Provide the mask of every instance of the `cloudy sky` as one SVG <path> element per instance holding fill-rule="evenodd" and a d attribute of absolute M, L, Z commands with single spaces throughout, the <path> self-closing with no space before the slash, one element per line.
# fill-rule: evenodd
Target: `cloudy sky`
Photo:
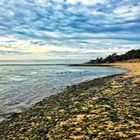
<path fill-rule="evenodd" d="M 55 59 L 89 59 L 101 56 L 105 57 L 105 56 L 114 52 L 123 53 L 131 49 L 136 49 L 140 48 L 140 0 L 0 0 L 0 60 L 20 60 Z"/>

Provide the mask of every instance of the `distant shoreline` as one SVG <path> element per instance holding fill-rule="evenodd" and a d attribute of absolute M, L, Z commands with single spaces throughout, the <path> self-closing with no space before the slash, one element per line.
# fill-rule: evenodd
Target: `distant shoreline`
<path fill-rule="evenodd" d="M 0 66 L 34 66 L 38 65 L 43 66 L 48 66 L 46 65 L 50 66 L 53 65 L 51 66 L 56 65 L 68 65 L 66 64 L 38 64 L 34 63 L 36 64 L 0 64 Z"/>
<path fill-rule="evenodd" d="M 113 65 L 103 64 L 71 64 L 67 66 L 88 66 L 95 67 L 93 66 L 98 67 L 96 66 L 101 67 L 113 67 L 115 65 L 111 64 Z"/>

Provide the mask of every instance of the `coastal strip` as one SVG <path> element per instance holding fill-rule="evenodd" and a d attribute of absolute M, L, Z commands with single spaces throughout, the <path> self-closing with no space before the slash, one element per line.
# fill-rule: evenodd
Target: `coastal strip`
<path fill-rule="evenodd" d="M 88 67 L 86 66 L 91 67 L 113 67 L 115 65 L 111 64 L 71 64 L 67 66 L 74 66 L 81 67 L 79 66 L 84 67 L 82 66 Z"/>
<path fill-rule="evenodd" d="M 108 64 L 108 66 L 112 66 L 124 68 L 129 70 L 127 73 L 99 78 L 68 87 L 62 92 L 51 96 L 35 104 L 34 106 L 27 110 L 14 116 L 12 119 L 4 121 L 0 123 L 0 140 L 10 140 L 14 139 L 19 140 L 47 140 L 45 139 L 54 140 L 96 140 L 129 139 L 133 139 L 140 140 L 140 63 L 138 62 L 136 63 L 118 63 Z"/>

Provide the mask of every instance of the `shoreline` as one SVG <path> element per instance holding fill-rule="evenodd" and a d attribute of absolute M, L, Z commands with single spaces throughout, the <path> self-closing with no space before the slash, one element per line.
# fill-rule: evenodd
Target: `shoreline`
<path fill-rule="evenodd" d="M 85 84 L 87 84 L 91 82 L 94 82 L 94 80 L 97 80 L 105 78 L 117 76 L 122 75 L 128 72 L 126 71 L 127 72 L 123 72 L 119 74 L 114 74 L 101 77 L 93 78 L 95 79 L 83 80 L 84 81 L 74 83 L 73 85 L 67 86 L 61 91 L 59 91 L 49 96 L 44 98 L 41 100 L 33 104 L 29 107 L 25 108 L 22 110 L 18 112 L 10 112 L 6 114 L 2 114 L 0 115 L 5 116 L 5 120 L 4 117 L 1 121 L 0 119 L 0 124 L 7 121 L 10 121 L 15 118 L 13 117 L 17 117 L 16 116 L 21 114 L 25 112 L 23 111 L 28 111 L 29 110 L 33 107 L 37 105 L 35 104 L 39 104 L 38 103 L 50 98 L 55 95 L 56 97 L 59 93 L 60 94 L 64 92 L 70 88 L 74 87 L 75 86 L 79 86 Z M 124 70 L 128 70 L 126 69 L 124 69 L 120 68 L 120 69 Z"/>
<path fill-rule="evenodd" d="M 5 120 L 0 123 L 0 138 L 4 139 L 9 137 L 18 138 L 22 136 L 24 138 L 33 139 L 34 136 L 39 139 L 43 138 L 54 139 L 68 139 L 66 138 L 75 139 L 79 139 L 91 137 L 96 137 L 97 139 L 104 138 L 107 136 L 111 138 L 115 137 L 117 138 L 130 137 L 130 134 L 125 134 L 120 131 L 119 133 L 112 131 L 116 128 L 115 126 L 118 121 L 121 120 L 120 125 L 125 124 L 121 121 L 124 121 L 124 113 L 117 109 L 122 108 L 120 106 L 114 110 L 109 107 L 113 106 L 110 100 L 120 102 L 116 100 L 115 92 L 116 93 L 126 90 L 128 88 L 133 89 L 134 87 L 139 89 L 140 82 L 139 80 L 139 71 L 138 73 L 131 69 L 127 73 L 108 76 L 102 78 L 98 78 L 88 81 L 83 82 L 66 88 L 63 92 L 57 93 L 37 103 L 27 110 L 19 114 L 15 114 L 11 120 Z M 88 128 L 91 129 L 90 125 L 100 127 L 96 130 L 89 130 L 93 132 L 87 132 L 87 128 Z M 103 123 L 104 121 L 108 124 L 100 126 L 100 118 Z M 12 131 L 10 127 L 17 128 L 17 132 Z M 140 137 L 140 134 L 136 133 L 134 137 Z M 39 134 L 35 135 L 33 131 L 37 131 Z M 43 129 L 43 133 L 44 134 L 40 133 L 40 129 Z M 95 102 L 96 108 L 91 104 Z M 29 123 L 31 128 L 30 132 L 28 132 L 29 128 Z M 80 127 L 85 125 L 88 127 L 86 128 Z M 120 64 L 115 64 L 115 68 L 116 66 L 120 66 Z M 138 90 L 136 95 L 139 97 Z M 69 134 L 64 135 L 65 131 Z M 136 126 L 138 129 L 138 125 L 136 121 Z M 128 67 L 124 66 L 125 69 L 128 69 Z M 134 85 L 129 84 L 130 81 Z M 131 106 L 127 107 L 131 110 Z M 96 118 L 96 122 L 92 121 Z M 87 125 L 84 121 L 88 121 Z M 113 117 L 109 115 L 114 114 Z M 14 134 L 15 132 L 17 135 L 16 137 Z M 108 98 L 104 99 L 107 95 Z M 71 126 L 72 123 L 75 127 Z M 121 97 L 119 97 L 119 98 L 121 102 Z M 132 115 L 129 112 L 128 115 Z M 111 129 L 107 128 L 111 126 Z M 23 132 L 22 129 L 26 129 Z M 117 81 L 119 80 L 123 83 Z M 108 133 L 105 131 L 110 131 Z M 136 75 L 133 73 L 137 73 Z M 126 97 L 128 98 L 126 93 Z M 124 110 L 125 114 L 128 110 L 125 112 Z M 136 116 L 136 120 L 138 119 Z M 109 120 L 105 120 L 108 118 Z M 89 133 L 88 135 L 85 133 Z M 7 126 L 9 125 L 12 127 Z M 112 64 L 109 65 L 112 66 Z M 117 95 L 120 96 L 120 94 Z"/>
<path fill-rule="evenodd" d="M 75 86 L 79 85 L 83 83 L 87 83 L 96 79 L 98 79 L 112 76 L 121 75 L 127 72 L 127 69 L 115 67 L 118 69 L 121 69 L 122 71 L 122 72 L 119 73 L 118 71 L 118 74 L 113 74 L 101 76 L 96 77 L 88 79 L 81 80 L 80 82 L 75 82 L 71 85 L 65 86 L 65 88 L 59 91 L 54 92 L 53 94 L 38 101 L 34 103 L 27 107 L 25 107 L 21 110 L 20 110 L 17 112 L 12 111 L 7 113 L 0 114 L 1 115 L 0 122 L 1 123 L 2 121 L 6 121 L 10 120 L 19 114 L 21 114 L 21 113 L 25 111 L 23 110 L 28 110 L 34 106 L 36 105 L 36 103 L 40 102 L 45 99 L 50 97 L 51 96 L 55 95 L 56 93 L 56 95 L 63 92 L 67 89 L 67 87 Z M 68 66 L 72 66 L 72 65 L 65 65 Z M 104 67 L 108 67 L 108 66 L 102 66 Z M 113 67 L 114 66 L 110 66 L 109 67 Z M 78 67 L 79 65 L 76 64 Z M 75 64 L 73 64 L 74 67 Z M 80 66 L 82 66 L 81 63 Z M 95 64 L 94 66 L 96 67 Z M 126 70 L 124 71 L 122 70 Z"/>

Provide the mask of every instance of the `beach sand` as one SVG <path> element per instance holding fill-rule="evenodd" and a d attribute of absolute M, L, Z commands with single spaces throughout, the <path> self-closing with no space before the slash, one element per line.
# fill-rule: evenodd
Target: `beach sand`
<path fill-rule="evenodd" d="M 136 62 L 128 63 L 130 62 L 126 62 L 122 63 L 112 63 L 108 65 L 113 65 L 118 67 L 123 68 L 130 70 L 127 74 L 128 77 L 139 76 L 140 76 L 140 62 Z"/>
<path fill-rule="evenodd" d="M 129 70 L 127 73 L 118 75 L 104 77 L 85 82 L 69 87 L 62 92 L 52 96 L 36 104 L 31 108 L 15 116 L 11 120 L 3 121 L 0 125 L 0 140 L 14 139 L 19 140 L 19 139 L 28 140 L 28 139 L 41 140 L 49 139 L 50 140 L 120 140 L 125 139 L 140 140 L 140 62 L 130 63 L 120 63 L 106 64 L 112 66 L 124 68 Z"/>

